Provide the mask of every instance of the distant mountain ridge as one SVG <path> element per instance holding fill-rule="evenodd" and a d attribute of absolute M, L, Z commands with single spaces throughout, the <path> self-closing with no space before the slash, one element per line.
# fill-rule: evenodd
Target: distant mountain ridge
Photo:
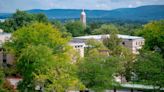
<path fill-rule="evenodd" d="M 111 10 L 85 10 L 88 19 L 96 19 L 104 21 L 116 20 L 120 20 L 127 21 L 125 20 L 134 21 L 146 21 L 157 20 L 164 19 L 164 5 L 149 5 L 147 6 L 143 6 L 135 8 L 123 8 Z M 34 10 L 29 10 L 26 12 L 33 13 L 44 13 L 48 18 L 52 19 L 75 19 L 80 17 L 80 14 L 82 10 L 78 9 L 54 9 L 46 10 L 36 9 L 32 9 Z M 0 12 L 0 18 L 2 18 L 6 16 L 6 14 L 1 14 Z M 8 14 L 7 18 L 9 16 Z"/>

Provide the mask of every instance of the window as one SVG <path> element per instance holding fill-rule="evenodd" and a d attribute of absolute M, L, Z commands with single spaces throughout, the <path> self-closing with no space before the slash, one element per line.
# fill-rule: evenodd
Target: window
<path fill-rule="evenodd" d="M 122 42 L 123 45 L 125 45 L 125 42 Z"/>
<path fill-rule="evenodd" d="M 3 53 L 3 63 L 6 63 L 7 61 L 7 57 L 5 53 Z"/>
<path fill-rule="evenodd" d="M 138 42 L 136 42 L 136 45 L 138 45 Z"/>

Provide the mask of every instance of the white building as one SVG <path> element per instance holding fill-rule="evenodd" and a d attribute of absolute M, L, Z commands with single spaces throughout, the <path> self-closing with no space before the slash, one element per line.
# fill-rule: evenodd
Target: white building
<path fill-rule="evenodd" d="M 0 29 L 0 47 L 1 45 L 1 48 L 3 43 L 11 38 L 11 33 L 4 33 L 2 29 Z"/>
<path fill-rule="evenodd" d="M 0 29 L 0 65 L 5 64 L 3 65 L 13 64 L 14 60 L 14 56 L 12 54 L 8 53 L 6 55 L 3 51 L 5 50 L 2 48 L 2 46 L 4 43 L 5 42 L 9 40 L 10 40 L 11 36 L 11 34 L 9 33 L 4 33 L 2 29 Z"/>
<path fill-rule="evenodd" d="M 118 34 L 117 36 L 123 40 L 121 41 L 123 42 L 119 43 L 126 47 L 130 49 L 134 54 L 138 54 L 139 53 L 138 50 L 141 49 L 144 44 L 144 40 L 145 42 L 144 38 L 136 36 L 122 35 Z M 104 38 L 109 37 L 111 36 L 109 35 L 89 35 L 91 36 L 86 36 L 74 37 L 73 41 L 79 43 L 77 42 L 81 42 L 85 43 L 86 41 L 86 40 L 90 39 L 94 39 L 98 41 L 102 41 Z"/>
<path fill-rule="evenodd" d="M 71 46 L 79 53 L 80 57 L 84 57 L 84 51 L 85 43 L 75 42 L 73 42 L 73 41 L 68 44 Z"/>

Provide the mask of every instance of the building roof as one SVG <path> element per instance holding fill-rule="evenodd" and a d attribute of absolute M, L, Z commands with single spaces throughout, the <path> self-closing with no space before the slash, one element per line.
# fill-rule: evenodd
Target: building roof
<path fill-rule="evenodd" d="M 69 42 L 69 45 L 73 46 L 80 45 L 84 45 L 85 47 L 85 43 L 77 42 Z"/>
<path fill-rule="evenodd" d="M 135 36 L 123 35 L 118 34 L 118 37 L 124 39 L 133 39 L 131 40 L 136 39 L 145 39 L 143 37 Z"/>
<path fill-rule="evenodd" d="M 105 37 L 109 37 L 111 35 L 106 34 L 108 35 L 95 35 L 84 36 L 74 37 L 76 40 L 76 38 L 79 39 L 94 39 L 98 40 L 102 39 L 103 36 Z M 142 37 L 134 36 L 124 35 L 118 34 L 118 36 L 117 34 L 118 38 L 127 39 L 135 40 L 136 39 L 145 39 Z"/>
<path fill-rule="evenodd" d="M 121 84 L 122 87 L 127 88 L 142 89 L 154 89 L 154 87 L 155 86 L 149 85 L 137 84 Z M 164 88 L 159 89 L 162 90 L 164 90 Z M 155 88 L 158 88 L 157 85 Z"/>

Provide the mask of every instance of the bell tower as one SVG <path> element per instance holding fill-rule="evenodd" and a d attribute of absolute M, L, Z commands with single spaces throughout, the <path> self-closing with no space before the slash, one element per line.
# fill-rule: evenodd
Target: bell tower
<path fill-rule="evenodd" d="M 85 27 L 86 27 L 86 14 L 83 8 L 83 12 L 82 10 L 80 20 L 82 22 Z"/>

